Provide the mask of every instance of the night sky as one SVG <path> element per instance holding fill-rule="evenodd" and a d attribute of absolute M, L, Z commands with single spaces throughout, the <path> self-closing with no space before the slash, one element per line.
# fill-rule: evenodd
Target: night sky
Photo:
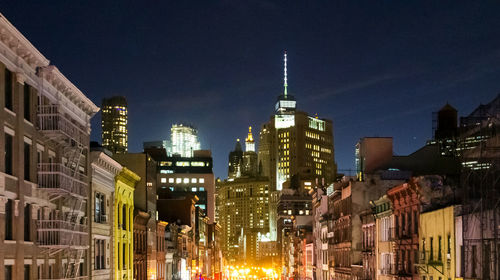
<path fill-rule="evenodd" d="M 198 127 L 203 149 L 212 149 L 216 176 L 227 177 L 227 153 L 233 149 L 236 138 L 245 138 L 248 125 L 255 127 L 255 138 L 261 125 L 271 117 L 277 96 L 283 91 L 283 49 L 288 51 L 289 93 L 296 97 L 298 108 L 334 121 L 335 157 L 340 169 L 354 168 L 354 145 L 361 136 L 394 136 L 394 153 L 402 155 L 410 153 L 422 146 L 432 133 L 432 113 L 448 102 L 464 116 L 480 104 L 490 102 L 500 91 L 500 2 L 493 1 L 198 1 L 32 1 L 14 0 L 0 3 L 0 12 L 99 107 L 104 96 L 125 95 L 129 103 L 129 152 L 142 152 L 142 142 L 168 138 L 171 123 L 181 122 L 190 123 Z M 100 113 L 93 118 L 92 139 L 100 141 Z"/>

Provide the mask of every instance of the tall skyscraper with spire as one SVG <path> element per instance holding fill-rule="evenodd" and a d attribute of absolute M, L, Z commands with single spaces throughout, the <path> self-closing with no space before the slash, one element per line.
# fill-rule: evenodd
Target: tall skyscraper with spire
<path fill-rule="evenodd" d="M 280 230 L 283 226 L 282 222 L 293 216 L 305 215 L 304 209 L 310 207 L 311 203 L 306 203 L 302 206 L 289 208 L 294 204 L 291 197 L 296 196 L 307 197 L 310 189 L 318 185 L 328 185 L 334 181 L 336 174 L 336 166 L 334 160 L 333 121 L 309 115 L 305 112 L 297 110 L 297 103 L 295 97 L 288 91 L 288 59 L 286 51 L 284 57 L 284 86 L 283 93 L 278 96 L 275 106 L 275 114 L 271 117 L 269 122 L 263 125 L 260 132 L 259 153 L 259 162 L 263 174 L 268 174 L 271 190 L 269 219 L 270 225 L 271 239 L 279 242 Z M 287 202 L 288 197 L 291 201 Z"/>
<path fill-rule="evenodd" d="M 264 167 L 274 171 L 275 179 L 273 186 L 278 190 L 282 189 L 285 182 L 287 187 L 291 187 L 295 189 L 307 191 L 311 188 L 310 180 L 321 182 L 328 184 L 334 181 L 336 171 L 336 167 L 334 161 L 333 138 L 333 126 L 331 120 L 321 119 L 319 117 L 308 115 L 306 112 L 298 111 L 296 107 L 297 103 L 293 95 L 289 94 L 288 86 L 287 54 L 285 50 L 284 57 L 284 89 L 283 94 L 279 95 L 275 107 L 275 115 L 271 117 L 270 121 L 265 127 L 274 134 L 274 137 L 267 137 L 269 142 L 273 142 L 269 162 L 270 166 Z M 265 145 L 270 143 L 260 143 Z"/>

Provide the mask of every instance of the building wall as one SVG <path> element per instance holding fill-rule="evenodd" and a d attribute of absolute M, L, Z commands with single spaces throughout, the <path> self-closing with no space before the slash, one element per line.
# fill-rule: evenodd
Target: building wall
<path fill-rule="evenodd" d="M 0 276 L 10 272 L 14 279 L 28 278 L 32 279 L 49 277 L 60 278 L 66 277 L 63 263 L 66 256 L 73 256 L 77 267 L 71 276 L 83 275 L 88 278 L 88 228 L 86 224 L 76 225 L 66 220 L 61 221 L 70 210 L 75 220 L 84 222 L 87 214 L 85 207 L 73 211 L 71 202 L 76 201 L 85 203 L 89 180 L 87 174 L 89 169 L 88 152 L 90 125 L 89 120 L 99 109 L 61 73 L 2 15 L 0 15 L 0 27 L 3 31 L 0 41 L 0 152 L 2 156 L 0 162 L 0 226 L 10 228 L 9 234 L 5 231 L 0 232 Z M 79 184 L 79 194 L 73 193 L 63 196 L 54 192 L 62 192 L 61 185 L 55 185 L 50 189 L 43 187 L 39 180 L 40 171 L 38 163 L 45 164 L 46 171 L 56 173 L 56 177 L 61 176 L 61 172 L 47 171 L 56 166 L 60 167 L 73 159 L 77 166 L 75 176 L 82 180 Z M 62 115 L 73 124 L 68 126 L 76 130 L 72 135 L 62 133 L 59 126 L 54 125 L 50 136 L 47 127 L 40 120 L 38 101 L 45 108 L 53 108 L 54 117 L 62 121 Z M 69 223 L 71 227 L 68 231 L 77 236 L 72 242 L 80 246 L 81 250 L 69 250 L 68 239 L 49 240 L 48 236 L 61 236 L 66 234 L 57 229 Z M 70 150 L 66 141 L 76 138 L 83 148 L 79 161 L 65 153 L 63 148 Z M 61 251 L 55 250 L 57 246 L 65 248 Z M 81 257 L 76 257 L 76 253 L 82 253 Z"/>
<path fill-rule="evenodd" d="M 138 175 L 141 179 L 137 182 L 134 193 L 134 209 L 147 213 L 150 217 L 147 221 L 146 228 L 146 246 L 147 253 L 146 258 L 148 278 L 152 278 L 152 275 L 156 275 L 156 237 L 157 189 L 157 164 L 150 155 L 143 153 L 114 154 L 115 159 Z"/>
<path fill-rule="evenodd" d="M 109 156 L 100 151 L 91 151 L 91 157 L 92 177 L 91 192 L 89 193 L 90 211 L 89 217 L 91 222 L 90 247 L 91 260 L 90 262 L 92 279 L 112 279 L 114 276 L 114 258 L 113 251 L 114 211 L 115 176 L 118 174 L 122 167 Z"/>
<path fill-rule="evenodd" d="M 455 238 L 455 206 L 448 207 L 420 214 L 419 239 L 420 254 L 418 261 L 418 272 L 421 277 L 439 279 L 439 277 L 447 279 L 456 277 L 456 267 L 455 263 L 456 259 Z"/>
<path fill-rule="evenodd" d="M 140 179 L 141 178 L 124 166 L 121 172 L 117 175 L 116 179 L 114 213 L 114 257 L 115 280 L 121 279 L 132 280 L 134 276 L 133 271 L 133 246 L 134 202 L 134 192 L 135 186 Z"/>
<path fill-rule="evenodd" d="M 421 205 L 417 193 L 418 186 L 414 180 L 394 187 L 388 190 L 387 194 L 392 203 L 395 222 L 395 246 L 394 251 L 396 270 L 396 274 L 402 278 L 419 279 L 417 268 L 413 265 L 418 262 L 418 253 L 419 239 L 418 232 L 419 222 L 419 217 Z"/>

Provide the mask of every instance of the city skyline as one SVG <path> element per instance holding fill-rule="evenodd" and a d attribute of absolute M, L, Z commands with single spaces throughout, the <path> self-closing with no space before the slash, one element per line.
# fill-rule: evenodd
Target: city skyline
<path fill-rule="evenodd" d="M 16 1 L 2 11 L 50 60 L 59 65 L 83 92 L 96 102 L 107 96 L 124 95 L 129 101 L 129 148 L 131 152 L 141 151 L 143 141 L 167 138 L 171 123 L 186 122 L 195 124 L 199 130 L 202 148 L 213 150 L 215 175 L 224 178 L 226 171 L 225 160 L 236 138 L 243 139 L 248 125 L 258 127 L 272 115 L 275 98 L 282 90 L 282 50 L 288 49 L 289 92 L 296 97 L 299 109 L 333 120 L 336 156 L 339 170 L 354 169 L 355 143 L 363 136 L 394 136 L 394 153 L 404 155 L 415 151 L 432 137 L 432 114 L 448 102 L 463 115 L 470 113 L 476 104 L 490 102 L 498 93 L 496 78 L 499 73 L 500 20 L 496 16 L 494 4 L 465 3 L 436 7 L 431 4 L 414 5 L 410 3 L 387 6 L 379 3 L 369 3 L 361 7 L 351 3 L 331 4 L 288 5 L 265 1 L 240 6 L 228 3 L 190 5 L 181 3 L 171 3 L 143 6 L 143 14 L 130 14 L 134 4 L 118 7 L 104 3 L 94 6 L 71 5 L 61 2 L 57 9 L 41 4 Z M 92 140 L 100 140 L 100 114 L 92 120 Z M 162 29 L 164 36 L 151 40 Z M 391 108 L 391 115 L 387 116 L 385 108 Z M 152 124 L 147 129 L 143 126 L 145 122 Z M 481 13 L 481 20 L 476 17 L 476 13 Z M 205 22 L 214 22 L 209 28 Z M 57 39 L 62 35 L 66 38 L 62 41 Z M 251 24 L 256 19 L 260 24 Z M 215 15 L 222 15 L 217 21 Z"/>
<path fill-rule="evenodd" d="M 500 95 L 497 83 L 500 67 L 500 20 L 494 6 L 467 2 L 450 5 L 399 3 L 290 3 L 259 0 L 238 4 L 225 0 L 213 3 L 127 3 L 29 4 L 0 11 L 0 150 L 0 242 L 0 279 L 232 280 L 461 279 L 500 279 L 500 270 L 500 142 Z M 35 29 L 34 34 L 20 30 L 27 26 Z M 170 127 L 170 138 L 166 137 L 164 126 Z M 133 147 L 138 138 L 143 149 Z M 9 18 L 9 11 L 23 16 Z M 102 100 L 101 108 L 92 100 Z"/>

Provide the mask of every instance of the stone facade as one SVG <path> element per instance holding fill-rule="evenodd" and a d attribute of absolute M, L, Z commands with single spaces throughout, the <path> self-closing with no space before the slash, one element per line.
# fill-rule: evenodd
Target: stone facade
<path fill-rule="evenodd" d="M 5 229 L 0 232 L 0 275 L 6 275 L 12 279 L 69 278 L 80 277 L 84 279 L 89 275 L 88 225 L 86 204 L 89 181 L 89 167 L 88 152 L 90 128 L 90 119 L 99 109 L 31 44 L 4 16 L 0 15 L 1 42 L 0 47 L 0 151 L 2 157 L 0 164 L 0 227 Z"/>
<path fill-rule="evenodd" d="M 92 176 L 90 198 L 90 214 L 88 215 L 91 220 L 90 227 L 91 268 L 91 273 L 92 279 L 112 279 L 114 275 L 114 269 L 113 240 L 114 208 L 115 176 L 121 171 L 122 166 L 112 159 L 105 151 L 93 150 L 90 154 L 91 160 Z"/>

